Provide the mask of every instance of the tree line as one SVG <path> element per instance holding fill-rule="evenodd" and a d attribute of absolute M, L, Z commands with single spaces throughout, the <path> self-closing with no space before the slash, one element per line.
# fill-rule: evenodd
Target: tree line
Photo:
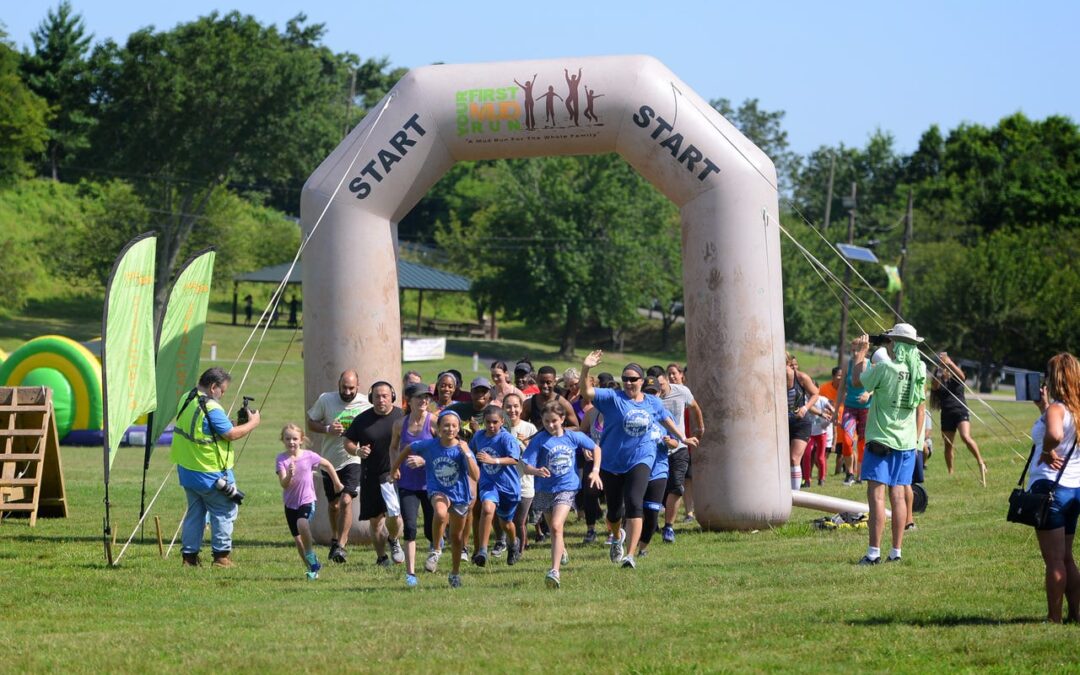
<path fill-rule="evenodd" d="M 311 171 L 404 73 L 387 60 L 333 52 L 322 43 L 326 28 L 299 15 L 280 29 L 239 13 L 211 14 L 166 30 L 142 28 L 121 44 L 87 35 L 81 17 L 64 1 L 31 34 L 32 47 L 19 51 L 0 35 L 0 177 L 6 190 L 41 195 L 26 182 L 46 180 L 70 187 L 92 213 L 80 225 L 100 259 L 81 260 L 70 269 L 101 268 L 130 231 L 158 230 L 161 289 L 178 262 L 198 245 L 217 242 L 237 247 L 234 264 L 269 264 L 291 258 L 299 234 L 281 214 L 298 215 L 300 188 Z M 1037 367 L 1055 350 L 1076 350 L 1080 313 L 1075 302 L 1080 202 L 1080 131 L 1073 120 L 1059 115 L 1035 121 L 1018 112 L 991 126 L 964 123 L 951 130 L 928 128 L 912 153 L 899 152 L 890 133 L 878 130 L 862 147 L 824 146 L 802 157 L 790 150 L 782 111 L 764 109 L 758 100 L 714 99 L 711 104 L 775 160 L 780 178 L 782 223 L 791 235 L 840 278 L 844 265 L 829 245 L 846 240 L 850 186 L 857 185 L 854 243 L 870 246 L 884 263 L 894 264 L 901 255 L 904 213 L 909 193 L 914 203 L 913 239 L 908 245 L 902 314 L 939 348 L 985 362 Z M 661 349 L 671 348 L 683 292 L 678 214 L 672 205 L 616 155 L 464 163 L 453 168 L 400 224 L 401 238 L 441 247 L 453 270 L 471 277 L 477 307 L 546 328 L 569 354 L 579 335 L 605 333 L 612 339 L 642 323 L 641 308 L 653 308 L 661 317 Z M 840 314 L 837 285 L 823 282 L 795 245 L 783 242 L 785 327 L 789 340 L 835 346 Z M 883 299 L 856 280 L 851 289 L 880 313 L 872 316 L 853 303 L 851 330 L 877 328 L 893 322 L 882 268 L 854 263 Z M 229 233 L 230 215 L 242 210 L 267 236 L 252 236 L 252 226 Z M 17 256 L 13 237 L 0 234 L 0 263 Z M 834 189 L 831 203 L 825 204 L 830 175 Z M 632 265 L 640 274 L 616 274 Z"/>

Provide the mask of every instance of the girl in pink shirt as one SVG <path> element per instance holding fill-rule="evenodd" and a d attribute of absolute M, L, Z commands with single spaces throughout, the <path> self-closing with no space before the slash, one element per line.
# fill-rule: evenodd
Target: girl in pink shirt
<path fill-rule="evenodd" d="M 299 426 L 291 423 L 282 428 L 281 437 L 285 450 L 276 457 L 276 471 L 282 488 L 286 519 L 300 556 L 307 569 L 306 575 L 308 579 L 317 579 L 321 567 L 313 549 L 309 520 L 314 516 L 316 499 L 313 474 L 314 470 L 320 467 L 331 477 L 336 493 L 344 489 L 332 464 L 314 452 L 303 448 L 307 440 Z"/>

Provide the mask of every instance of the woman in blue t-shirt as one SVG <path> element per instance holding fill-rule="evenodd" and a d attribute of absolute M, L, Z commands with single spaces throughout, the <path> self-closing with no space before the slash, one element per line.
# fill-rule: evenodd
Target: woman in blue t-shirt
<path fill-rule="evenodd" d="M 600 389 L 593 386 L 588 376 L 590 369 L 601 363 L 602 351 L 596 349 L 584 359 L 580 379 L 583 384 L 582 397 L 586 403 L 592 402 L 604 417 L 605 425 L 600 445 L 603 450 L 601 476 L 607 497 L 607 522 L 614 539 L 609 553 L 611 561 L 631 570 L 635 567 L 635 555 L 642 530 L 643 504 L 655 456 L 655 446 L 648 433 L 653 423 L 661 423 L 680 442 L 692 448 L 699 444 L 696 438 L 686 438 L 670 417 L 664 419 L 664 408 L 658 396 L 644 394 L 642 390 L 644 371 L 637 363 L 627 363 L 622 372 L 624 390 Z M 620 526 L 625 516 L 625 528 Z M 628 547 L 623 547 L 628 535 Z"/>
<path fill-rule="evenodd" d="M 439 547 L 447 528 L 448 522 L 452 556 L 452 571 L 447 580 L 452 588 L 461 586 L 459 571 L 464 540 L 465 521 L 472 498 L 468 479 L 479 480 L 479 468 L 473 455 L 466 444 L 458 438 L 462 421 L 456 412 L 446 409 L 439 414 L 437 424 L 438 438 L 413 442 L 394 460 L 391 471 L 396 481 L 400 476 L 400 465 L 412 453 L 424 459 L 428 494 L 435 511 L 433 538 L 436 548 L 436 562 L 441 551 Z"/>

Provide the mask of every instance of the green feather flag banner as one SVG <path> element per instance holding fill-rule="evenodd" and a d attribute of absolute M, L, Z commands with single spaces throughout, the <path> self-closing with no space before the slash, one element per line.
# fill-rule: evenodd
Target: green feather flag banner
<path fill-rule="evenodd" d="M 887 265 L 882 265 L 888 280 L 886 292 L 893 293 L 900 291 L 902 287 L 902 281 L 897 266 Z"/>
<path fill-rule="evenodd" d="M 156 408 L 156 388 L 154 330 L 154 300 L 156 237 L 147 233 L 130 242 L 121 253 L 115 264 L 108 283 L 103 324 L 102 353 L 104 404 L 104 463 L 106 486 L 117 448 L 127 428 L 141 415 Z"/>
<path fill-rule="evenodd" d="M 213 249 L 196 254 L 186 265 L 174 283 L 162 321 L 158 338 L 157 363 L 157 411 L 153 418 L 153 425 L 148 431 L 148 442 L 155 442 L 175 414 L 180 397 L 196 385 L 215 258 Z"/>

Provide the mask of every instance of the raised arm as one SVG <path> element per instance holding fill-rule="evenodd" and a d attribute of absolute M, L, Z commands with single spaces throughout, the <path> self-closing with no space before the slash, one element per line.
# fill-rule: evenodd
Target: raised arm
<path fill-rule="evenodd" d="M 596 366 L 601 362 L 603 353 L 602 350 L 594 350 L 587 355 L 583 361 L 579 379 L 581 386 L 581 393 L 583 401 L 587 403 L 591 403 L 595 395 L 595 388 L 592 384 L 589 375 L 590 369 Z"/>
<path fill-rule="evenodd" d="M 851 378 L 852 382 L 855 387 L 862 387 L 861 375 L 866 369 L 866 365 L 867 361 L 866 356 L 869 349 L 869 337 L 866 333 L 854 339 L 851 344 L 852 359 L 851 374 Z"/>
<path fill-rule="evenodd" d="M 943 366 L 949 370 L 956 377 L 962 381 L 966 380 L 965 374 L 958 364 L 957 364 L 950 358 L 946 352 L 941 352 L 938 356 Z"/>

